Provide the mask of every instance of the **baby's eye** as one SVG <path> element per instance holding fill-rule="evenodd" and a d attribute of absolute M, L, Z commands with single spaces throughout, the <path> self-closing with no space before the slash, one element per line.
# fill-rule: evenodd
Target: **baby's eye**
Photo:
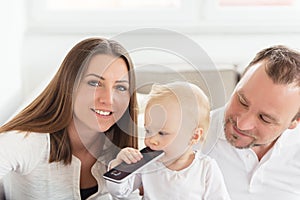
<path fill-rule="evenodd" d="M 91 80 L 93 81 L 88 81 L 88 84 L 92 86 L 97 87 L 101 86 L 101 83 L 98 81 Z"/>
<path fill-rule="evenodd" d="M 144 130 L 145 134 L 150 134 L 150 131 L 147 129 Z"/>
<path fill-rule="evenodd" d="M 166 135 L 166 133 L 159 131 L 158 134 L 162 136 Z"/>
<path fill-rule="evenodd" d="M 149 137 L 153 136 L 157 134 L 156 132 L 151 132 L 151 131 L 146 129 L 145 132 L 145 136 Z"/>

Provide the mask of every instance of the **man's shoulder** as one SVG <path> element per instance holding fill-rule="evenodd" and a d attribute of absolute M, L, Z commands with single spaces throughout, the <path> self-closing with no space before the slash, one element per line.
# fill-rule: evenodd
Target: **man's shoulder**
<path fill-rule="evenodd" d="M 300 149 L 300 124 L 299 124 L 293 129 L 286 129 L 283 133 L 280 139 L 280 143 L 281 141 L 282 143 L 287 144 L 287 146 L 291 147 L 292 146 L 296 146 L 294 147 Z"/>
<path fill-rule="evenodd" d="M 222 107 L 215 109 L 211 111 L 210 116 L 211 120 L 214 121 L 221 120 L 223 121 L 225 109 L 225 107 Z"/>
<path fill-rule="evenodd" d="M 210 119 L 210 124 L 207 135 L 208 136 L 217 134 L 219 137 L 222 132 L 223 134 L 223 128 L 224 116 L 225 108 L 223 107 L 220 108 L 216 109 L 212 111 L 211 110 Z"/>
<path fill-rule="evenodd" d="M 208 131 L 204 142 L 198 149 L 202 149 L 200 150 L 205 154 L 209 153 L 213 147 L 218 141 L 221 137 L 222 139 L 224 134 L 223 129 L 223 124 L 224 112 L 225 108 L 223 107 L 211 111 L 210 118 L 210 123 Z"/>

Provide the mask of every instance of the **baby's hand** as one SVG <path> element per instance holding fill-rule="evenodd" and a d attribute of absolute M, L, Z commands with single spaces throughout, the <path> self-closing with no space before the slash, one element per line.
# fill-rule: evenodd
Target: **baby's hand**
<path fill-rule="evenodd" d="M 123 161 L 128 164 L 135 163 L 140 160 L 141 160 L 143 156 L 142 155 L 139 150 L 132 148 L 129 147 L 122 149 L 119 153 L 116 158 L 118 160 Z"/>
<path fill-rule="evenodd" d="M 122 162 L 124 162 L 128 164 L 135 163 L 142 159 L 143 156 L 142 155 L 139 150 L 133 148 L 127 147 L 123 149 L 118 153 L 118 154 L 116 158 L 111 163 L 110 168 L 112 168 L 116 166 Z"/>

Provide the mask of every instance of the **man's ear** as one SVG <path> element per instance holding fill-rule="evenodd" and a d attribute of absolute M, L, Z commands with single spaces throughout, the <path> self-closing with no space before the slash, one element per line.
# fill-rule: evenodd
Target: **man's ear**
<path fill-rule="evenodd" d="M 289 126 L 288 129 L 293 129 L 297 127 L 297 126 L 300 122 L 300 118 L 293 120 Z"/>
<path fill-rule="evenodd" d="M 201 128 L 196 128 L 193 133 L 193 135 L 190 142 L 191 144 L 192 145 L 193 145 L 199 142 L 199 141 L 202 137 L 203 133 L 203 129 Z"/>

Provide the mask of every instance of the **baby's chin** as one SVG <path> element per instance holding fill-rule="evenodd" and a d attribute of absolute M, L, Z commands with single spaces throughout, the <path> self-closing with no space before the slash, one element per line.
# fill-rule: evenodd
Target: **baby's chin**
<path fill-rule="evenodd" d="M 166 152 L 165 151 L 165 155 L 160 159 L 158 160 L 161 162 L 165 163 L 169 163 L 174 161 L 182 156 L 182 154 L 174 154 L 173 152 L 173 154 Z"/>
<path fill-rule="evenodd" d="M 164 149 L 154 146 L 149 145 L 145 145 L 145 146 L 150 148 L 151 149 L 155 151 L 162 151 L 160 150 L 164 151 Z"/>

